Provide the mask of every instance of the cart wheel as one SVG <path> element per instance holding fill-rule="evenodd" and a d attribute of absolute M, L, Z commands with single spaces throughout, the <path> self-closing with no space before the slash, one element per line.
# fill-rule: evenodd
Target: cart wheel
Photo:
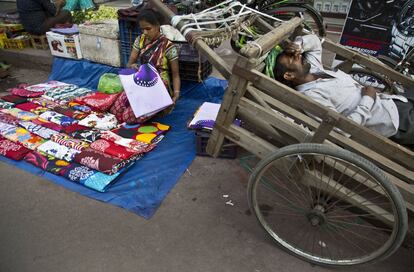
<path fill-rule="evenodd" d="M 258 163 L 249 180 L 248 195 L 249 204 L 261 225 L 279 246 L 291 254 L 312 263 L 330 266 L 348 266 L 375 262 L 384 259 L 394 253 L 403 241 L 407 230 L 407 213 L 401 194 L 378 167 L 360 156 L 342 149 L 319 144 L 296 144 L 282 148 Z"/>

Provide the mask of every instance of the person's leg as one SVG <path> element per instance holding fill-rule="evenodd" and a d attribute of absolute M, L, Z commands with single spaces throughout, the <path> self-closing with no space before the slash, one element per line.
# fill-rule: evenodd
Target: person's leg
<path fill-rule="evenodd" d="M 398 100 L 394 100 L 398 110 L 400 123 L 399 128 L 397 134 L 391 137 L 392 140 L 400 144 L 405 145 L 414 145 L 414 90 L 407 90 L 404 95 L 408 100 L 407 104 Z"/>
<path fill-rule="evenodd" d="M 57 24 L 72 23 L 72 17 L 70 11 L 65 10 L 61 10 L 57 16 L 52 17 L 48 17 L 42 25 L 41 30 L 42 33 L 44 33 L 48 31 L 52 28 Z"/>

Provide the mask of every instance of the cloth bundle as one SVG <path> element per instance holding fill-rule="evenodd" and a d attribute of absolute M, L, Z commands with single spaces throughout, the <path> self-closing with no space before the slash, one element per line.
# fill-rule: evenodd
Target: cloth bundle
<path fill-rule="evenodd" d="M 38 146 L 37 150 L 44 153 L 60 159 L 64 160 L 68 162 L 72 161 L 76 154 L 80 153 L 80 151 L 64 146 L 56 142 L 50 140 Z"/>
<path fill-rule="evenodd" d="M 36 92 L 30 91 L 24 88 L 19 87 L 17 88 L 13 88 L 10 90 L 12 94 L 17 96 L 22 97 L 30 98 L 39 97 L 43 95 L 43 92 Z"/>
<path fill-rule="evenodd" d="M 86 142 L 91 143 L 101 138 L 101 132 L 97 130 L 89 130 L 87 131 L 75 131 L 70 134 L 70 136 L 76 139 L 79 139 Z"/>
<path fill-rule="evenodd" d="M 59 133 L 57 131 L 47 128 L 29 121 L 21 121 L 20 120 L 19 125 L 24 128 L 30 132 L 39 136 L 45 139 L 49 139 L 53 136 L 52 135 Z"/>
<path fill-rule="evenodd" d="M 109 113 L 99 113 L 95 112 L 90 114 L 85 118 L 79 121 L 79 125 L 81 125 L 102 130 L 109 130 L 114 128 L 117 126 L 118 122 L 116 118 L 113 114 Z"/>
<path fill-rule="evenodd" d="M 56 134 L 51 137 L 51 140 L 59 144 L 76 150 L 81 151 L 86 148 L 89 147 L 89 143 L 85 142 L 81 140 L 72 138 L 67 135 L 63 134 Z"/>
<path fill-rule="evenodd" d="M 30 149 L 25 148 L 24 146 L 19 143 L 16 143 L 9 140 L 1 136 L 0 137 L 0 155 L 2 155 L 10 159 L 18 161 L 23 159 L 26 154 L 30 152 Z"/>
<path fill-rule="evenodd" d="M 62 126 L 64 127 L 78 122 L 78 121 L 74 119 L 56 112 L 52 111 L 45 111 L 47 112 L 42 113 L 39 117 L 43 119 Z"/>
<path fill-rule="evenodd" d="M 126 147 L 135 151 L 141 154 L 141 153 L 145 153 L 150 151 L 155 148 L 156 145 L 146 143 L 131 139 L 124 138 L 110 131 L 103 131 L 101 134 L 101 138 L 105 139 L 118 145 Z"/>
<path fill-rule="evenodd" d="M 74 102 L 75 102 L 86 105 L 92 108 L 93 110 L 98 111 L 105 112 L 103 111 L 108 111 L 109 109 L 113 104 L 117 98 L 119 94 L 106 94 L 98 92 L 94 92 L 82 97 L 80 97 L 74 100 Z"/>
<path fill-rule="evenodd" d="M 48 110 L 46 107 L 44 107 L 32 102 L 27 102 L 20 104 L 16 105 L 15 109 L 16 108 L 17 108 L 21 110 L 31 112 L 37 115 L 39 115 L 44 112 Z"/>
<path fill-rule="evenodd" d="M 171 126 L 166 125 L 156 122 L 152 122 L 150 123 L 141 124 L 133 125 L 124 124 L 119 128 L 111 131 L 115 133 L 122 137 L 136 140 L 147 143 L 151 143 L 155 141 L 157 137 L 164 134 L 168 132 Z"/>
<path fill-rule="evenodd" d="M 7 109 L 13 108 L 15 105 L 14 103 L 8 102 L 0 99 L 0 108 Z"/>
<path fill-rule="evenodd" d="M 38 118 L 38 117 L 39 116 L 34 113 L 18 109 L 19 108 L 13 108 L 9 109 L 2 109 L 1 111 L 5 113 L 9 114 L 19 119 L 27 121 L 32 120 Z"/>
<path fill-rule="evenodd" d="M 12 125 L 17 125 L 20 120 L 17 118 L 7 113 L 1 112 L 0 110 L 0 122 Z"/>
<path fill-rule="evenodd" d="M 49 81 L 49 82 L 38 84 L 33 85 L 29 86 L 25 86 L 25 89 L 32 92 L 45 92 L 49 90 L 57 87 L 70 85 L 70 84 L 57 81 Z"/>
<path fill-rule="evenodd" d="M 25 129 L 20 127 L 16 127 L 12 129 L 10 129 L 6 132 L 2 132 L 2 136 L 7 139 L 14 142 L 17 142 L 29 149 L 34 150 L 45 141 L 44 139 L 39 136 L 36 135 L 31 133 Z"/>
<path fill-rule="evenodd" d="M 81 111 L 75 110 L 69 107 L 65 106 L 58 106 L 53 109 L 56 112 L 72 118 L 75 119 L 79 120 L 85 118 L 89 114 Z"/>
<path fill-rule="evenodd" d="M 125 160 L 126 159 L 128 159 L 134 155 L 140 154 L 139 153 L 139 152 L 130 148 L 122 146 L 119 145 L 104 139 L 99 139 L 91 144 L 90 146 L 91 148 L 109 155 L 115 157 Z"/>

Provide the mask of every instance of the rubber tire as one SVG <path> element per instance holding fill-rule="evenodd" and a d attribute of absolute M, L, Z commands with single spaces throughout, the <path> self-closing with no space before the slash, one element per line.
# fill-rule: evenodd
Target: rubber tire
<path fill-rule="evenodd" d="M 261 226 L 277 244 L 277 245 L 290 254 L 308 262 L 323 266 L 334 267 L 346 267 L 377 262 L 383 260 L 391 255 L 397 250 L 404 240 L 408 227 L 408 219 L 407 212 L 403 198 L 398 190 L 385 175 L 382 170 L 364 158 L 356 154 L 343 149 L 320 144 L 306 143 L 301 143 L 287 146 L 280 149 L 261 160 L 255 168 L 250 177 L 248 185 L 248 201 L 250 209 L 255 215 Z M 301 153 L 312 153 L 329 155 L 337 157 L 354 164 L 367 172 L 380 183 L 389 195 L 396 207 L 396 218 L 398 218 L 398 230 L 392 243 L 381 255 L 376 258 L 363 263 L 353 264 L 334 264 L 315 261 L 293 252 L 286 248 L 272 237 L 268 232 L 260 220 L 255 208 L 257 204 L 254 199 L 254 189 L 258 180 L 257 177 L 266 166 L 273 161 L 281 157 Z"/>

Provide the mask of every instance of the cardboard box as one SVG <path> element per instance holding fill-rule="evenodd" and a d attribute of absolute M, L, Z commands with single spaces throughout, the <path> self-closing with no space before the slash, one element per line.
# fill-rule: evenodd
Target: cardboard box
<path fill-rule="evenodd" d="M 80 48 L 79 34 L 64 35 L 50 31 L 46 33 L 46 34 L 50 50 L 51 50 L 51 54 L 55 56 L 76 59 L 82 59 L 81 46 Z"/>

